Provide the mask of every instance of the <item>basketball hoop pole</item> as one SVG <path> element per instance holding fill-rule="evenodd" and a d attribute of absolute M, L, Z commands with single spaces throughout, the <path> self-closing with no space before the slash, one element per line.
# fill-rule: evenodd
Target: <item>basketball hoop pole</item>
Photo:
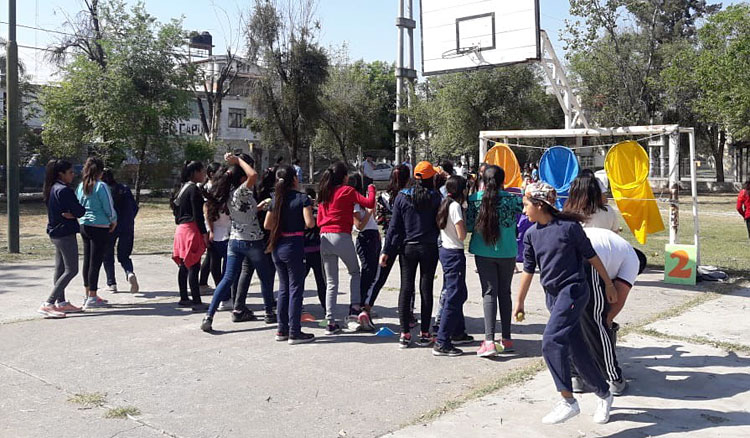
<path fill-rule="evenodd" d="M 413 18 L 413 0 L 399 0 L 399 6 L 396 24 L 398 31 L 398 50 L 395 73 L 396 79 L 396 120 L 393 126 L 396 150 L 395 157 L 396 164 L 400 164 L 403 160 L 402 153 L 403 142 L 406 137 L 409 148 L 410 158 L 412 166 L 414 163 L 413 143 L 408 126 L 402 126 L 403 118 L 401 112 L 404 102 L 407 109 L 411 109 L 411 92 L 413 83 L 417 76 L 414 67 L 414 51 L 413 34 L 417 24 Z M 408 63 L 405 68 L 405 55 L 408 49 Z"/>

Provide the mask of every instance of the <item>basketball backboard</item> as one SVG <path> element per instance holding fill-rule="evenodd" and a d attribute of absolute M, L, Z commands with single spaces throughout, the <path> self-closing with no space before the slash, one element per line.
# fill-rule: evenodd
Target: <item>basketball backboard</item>
<path fill-rule="evenodd" d="M 420 0 L 422 47 L 422 70 L 424 76 L 534 61 L 541 59 L 541 49 L 538 0 Z"/>

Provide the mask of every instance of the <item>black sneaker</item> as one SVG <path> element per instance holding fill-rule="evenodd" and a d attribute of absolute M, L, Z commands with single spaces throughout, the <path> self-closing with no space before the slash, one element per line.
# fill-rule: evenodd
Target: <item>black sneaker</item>
<path fill-rule="evenodd" d="M 178 306 L 181 307 L 191 307 L 193 304 L 192 300 L 188 300 L 190 299 L 186 300 L 181 300 L 178 302 Z"/>
<path fill-rule="evenodd" d="M 314 334 L 300 332 L 299 334 L 295 335 L 290 335 L 288 338 L 288 344 L 291 345 L 301 344 L 306 343 L 313 342 L 315 338 Z"/>
<path fill-rule="evenodd" d="M 421 332 L 420 336 L 416 342 L 417 345 L 421 347 L 425 347 L 429 346 L 433 343 L 434 339 L 430 333 Z"/>
<path fill-rule="evenodd" d="M 401 349 L 405 349 L 409 347 L 411 343 L 411 335 L 408 333 L 403 333 L 400 335 L 399 342 L 399 348 Z"/>
<path fill-rule="evenodd" d="M 248 309 L 237 312 L 233 311 L 231 318 L 233 322 L 237 323 L 258 320 L 254 314 L 251 310 Z"/>
<path fill-rule="evenodd" d="M 207 332 L 211 332 L 212 330 L 212 322 L 213 318 L 208 316 L 203 319 L 203 320 L 200 327 L 202 331 Z"/>
<path fill-rule="evenodd" d="M 326 329 L 325 331 L 325 335 L 332 336 L 330 335 L 335 335 L 341 333 L 341 327 L 337 324 L 328 324 Z"/>
<path fill-rule="evenodd" d="M 290 338 L 289 337 L 288 333 L 281 332 L 277 332 L 275 338 L 276 341 L 281 342 L 286 341 Z"/>
<path fill-rule="evenodd" d="M 207 310 L 208 309 L 208 305 L 204 303 L 194 303 L 191 308 L 193 312 L 203 312 Z"/>
<path fill-rule="evenodd" d="M 451 337 L 451 342 L 456 345 L 461 345 L 470 344 L 475 342 L 475 338 L 465 333 L 463 333 L 463 334 Z"/>
<path fill-rule="evenodd" d="M 432 351 L 432 356 L 442 356 L 455 357 L 463 355 L 463 351 L 453 346 L 446 348 L 440 346 L 436 343 Z"/>
<path fill-rule="evenodd" d="M 277 322 L 277 317 L 276 313 L 272 311 L 273 312 L 266 312 L 264 318 L 264 323 L 267 324 L 276 324 Z"/>

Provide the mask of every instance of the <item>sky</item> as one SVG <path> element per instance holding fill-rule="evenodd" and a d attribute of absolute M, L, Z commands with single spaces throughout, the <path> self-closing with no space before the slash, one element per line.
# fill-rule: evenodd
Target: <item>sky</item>
<path fill-rule="evenodd" d="M 321 23 L 321 43 L 327 47 L 337 47 L 346 42 L 352 60 L 363 59 L 367 61 L 382 60 L 390 62 L 395 61 L 397 46 L 397 29 L 394 24 L 399 0 L 318 0 L 318 17 Z M 251 0 L 145 0 L 146 9 L 161 21 L 184 17 L 184 29 L 210 32 L 214 36 L 215 54 L 223 53 L 228 45 L 241 48 L 244 40 L 241 33 L 242 25 L 239 17 L 241 13 L 247 14 Z M 64 31 L 66 16 L 72 16 L 82 9 L 83 2 L 79 0 L 17 0 L 17 24 L 55 31 Z M 37 30 L 18 28 L 19 55 L 34 83 L 44 83 L 54 79 L 55 68 L 45 60 L 45 52 L 20 46 L 44 48 L 55 41 L 60 35 Z M 542 28 L 547 31 L 559 56 L 563 56 L 562 28 L 568 15 L 569 2 L 562 0 L 540 0 L 540 16 Z M 7 37 L 8 27 L 6 23 L 8 19 L 7 2 L 0 0 L 0 35 Z M 419 27 L 415 32 L 415 67 L 420 70 L 420 54 Z M 415 19 L 419 16 L 419 0 L 413 0 Z M 728 1 L 723 4 L 739 3 L 740 0 Z"/>

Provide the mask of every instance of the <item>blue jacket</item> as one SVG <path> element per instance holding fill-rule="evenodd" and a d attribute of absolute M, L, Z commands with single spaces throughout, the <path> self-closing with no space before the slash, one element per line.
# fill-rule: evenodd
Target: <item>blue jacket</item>
<path fill-rule="evenodd" d="M 129 187 L 123 184 L 118 183 L 114 187 L 110 187 L 117 217 L 118 223 L 115 233 L 124 234 L 133 234 L 134 228 L 135 218 L 139 210 L 139 208 Z"/>
<path fill-rule="evenodd" d="M 80 183 L 76 191 L 76 195 L 81 205 L 86 209 L 86 213 L 79 219 L 80 225 L 96 226 L 103 227 L 117 221 L 117 215 L 112 197 L 109 189 L 107 185 L 101 181 L 97 181 L 91 194 L 87 195 L 83 193 L 83 183 Z"/>
<path fill-rule="evenodd" d="M 80 228 L 77 220 L 64 218 L 62 214 L 67 212 L 78 218 L 82 217 L 85 213 L 85 209 L 78 201 L 72 189 L 58 180 L 53 185 L 50 190 L 49 199 L 47 203 L 48 217 L 47 233 L 51 237 L 59 238 L 78 233 Z"/>
<path fill-rule="evenodd" d="M 396 197 L 393 203 L 392 215 L 386 237 L 383 253 L 391 257 L 399 253 L 405 243 L 432 243 L 437 244 L 439 233 L 436 220 L 437 214 L 441 201 L 441 197 L 438 191 L 431 191 L 431 205 L 423 211 L 417 211 L 411 200 L 412 189 L 403 189 Z"/>

